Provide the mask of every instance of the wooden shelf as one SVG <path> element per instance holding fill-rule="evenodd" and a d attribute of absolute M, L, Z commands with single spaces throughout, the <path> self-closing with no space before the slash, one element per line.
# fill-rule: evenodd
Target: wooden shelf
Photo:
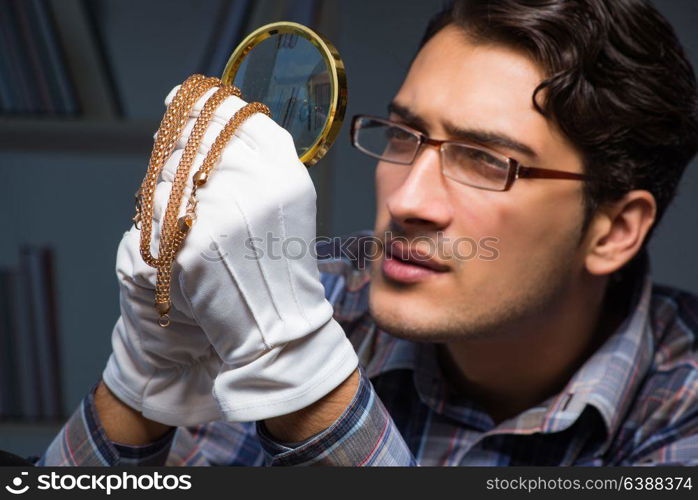
<path fill-rule="evenodd" d="M 0 150 L 16 152 L 53 152 L 119 154 L 130 155 L 148 155 L 152 147 L 154 133 L 160 124 L 154 120 L 137 121 L 133 120 L 121 120 L 34 118 L 16 118 L 2 117 L 0 121 Z"/>

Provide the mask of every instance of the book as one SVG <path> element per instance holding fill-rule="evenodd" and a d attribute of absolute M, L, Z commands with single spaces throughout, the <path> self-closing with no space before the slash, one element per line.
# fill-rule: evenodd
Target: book
<path fill-rule="evenodd" d="M 41 419 L 56 420 L 62 416 L 62 396 L 60 374 L 60 362 L 52 258 L 51 250 L 45 247 L 27 246 L 21 249 L 20 259 L 26 283 L 25 293 L 29 303 L 31 340 L 33 340 L 33 353 L 32 360 L 35 364 L 35 385 L 38 389 L 39 405 L 39 415 Z"/>
<path fill-rule="evenodd" d="M 110 76 L 108 64 L 101 49 L 101 43 L 85 4 L 80 0 L 46 0 L 55 21 L 56 30 L 65 54 L 66 64 L 69 72 L 73 77 L 79 104 L 82 115 L 87 118 L 113 119 L 120 116 L 120 104 L 114 83 Z"/>
<path fill-rule="evenodd" d="M 75 93 L 65 62 L 60 41 L 58 37 L 49 7 L 45 0 L 0 0 L 0 84 L 0 112 L 8 114 L 53 115 L 74 115 L 78 110 Z"/>
<path fill-rule="evenodd" d="M 0 419 L 18 419 L 21 415 L 21 407 L 19 399 L 19 377 L 16 354 L 14 324 L 15 320 L 14 301 L 13 295 L 15 290 L 16 272 L 9 269 L 0 269 Z"/>
<path fill-rule="evenodd" d="M 38 354 L 35 348 L 36 342 L 33 324 L 33 310 L 31 293 L 29 287 L 29 270 L 27 258 L 20 252 L 19 268 L 14 285 L 13 296 L 13 306 L 15 322 L 13 326 L 15 335 L 16 363 L 19 382 L 17 389 L 20 397 L 20 416 L 27 421 L 37 421 L 42 418 L 41 389 L 38 371 Z"/>
<path fill-rule="evenodd" d="M 41 40 L 33 24 L 35 13 L 29 11 L 32 6 L 32 2 L 13 0 L 11 4 L 14 21 L 18 34 L 19 43 L 23 53 L 22 59 L 24 75 L 32 94 L 32 107 L 35 112 L 42 114 L 55 114 L 56 108 L 53 102 L 44 63 L 41 54 Z"/>
<path fill-rule="evenodd" d="M 18 23 L 16 4 L 15 0 L 0 0 L 0 10 L 4 13 L 0 17 L 0 45 L 3 49 L 0 55 L 5 60 L 4 69 L 8 83 L 13 91 L 13 100 L 12 111 L 31 114 L 38 113 L 40 109 L 38 101 L 38 92 L 34 80 L 32 80 L 29 59 Z"/>
<path fill-rule="evenodd" d="M 24 0 L 23 3 L 29 25 L 37 40 L 36 44 L 41 65 L 41 71 L 48 87 L 51 102 L 56 114 L 74 116 L 80 111 L 73 82 L 68 71 L 64 51 L 57 34 L 56 28 L 50 8 L 45 0 Z"/>

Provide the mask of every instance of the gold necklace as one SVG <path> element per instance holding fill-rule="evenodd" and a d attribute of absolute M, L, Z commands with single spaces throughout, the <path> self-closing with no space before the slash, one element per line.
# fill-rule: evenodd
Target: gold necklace
<path fill-rule="evenodd" d="M 232 86 L 223 85 L 220 79 L 201 75 L 192 75 L 181 86 L 168 106 L 157 133 L 146 175 L 136 195 L 136 214 L 133 220 L 137 227 L 141 224 L 140 254 L 146 263 L 157 270 L 155 298 L 155 307 L 160 315 L 159 323 L 163 328 L 169 325 L 171 271 L 174 260 L 196 218 L 197 190 L 206 183 L 223 150 L 239 126 L 254 113 L 263 113 L 271 117 L 270 109 L 262 103 L 255 102 L 247 104 L 235 113 L 216 138 L 199 169 L 194 176 L 192 190 L 183 216 L 178 218 L 179 211 L 190 170 L 202 139 L 216 108 L 229 96 L 240 96 L 240 90 Z M 150 251 L 155 188 L 165 162 L 169 158 L 189 116 L 191 108 L 202 95 L 214 86 L 219 88 L 206 102 L 194 125 L 177 168 L 161 226 L 158 257 L 153 256 Z"/>

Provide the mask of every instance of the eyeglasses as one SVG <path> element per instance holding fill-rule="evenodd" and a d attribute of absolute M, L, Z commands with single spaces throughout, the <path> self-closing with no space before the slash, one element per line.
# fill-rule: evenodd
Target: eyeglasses
<path fill-rule="evenodd" d="M 517 160 L 481 147 L 454 141 L 432 139 L 422 133 L 407 126 L 384 119 L 365 115 L 358 115 L 353 118 L 351 132 L 351 141 L 353 146 L 367 155 L 386 162 L 409 165 L 413 162 L 424 144 L 439 148 L 441 158 L 441 166 L 443 174 L 454 181 L 480 189 L 496 191 L 505 191 L 510 189 L 514 181 L 519 178 L 538 178 L 580 180 L 588 180 L 589 176 L 577 173 L 523 166 Z"/>

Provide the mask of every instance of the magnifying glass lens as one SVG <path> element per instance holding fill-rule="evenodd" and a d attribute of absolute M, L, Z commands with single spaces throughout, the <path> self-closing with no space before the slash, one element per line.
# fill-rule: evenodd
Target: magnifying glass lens
<path fill-rule="evenodd" d="M 290 133 L 294 140 L 299 158 L 307 167 L 315 164 L 328 150 L 340 130 L 346 108 L 347 88 L 344 66 L 335 47 L 322 36 L 300 24 L 288 22 L 279 22 L 261 27 L 246 37 L 231 55 L 222 77 L 225 84 L 232 84 L 240 89 L 245 100 L 264 103 L 270 108 L 273 119 Z"/>
<path fill-rule="evenodd" d="M 240 88 L 246 100 L 263 102 L 269 107 L 276 122 L 289 131 L 294 139 L 299 157 L 303 156 L 310 148 L 324 128 L 331 106 L 331 81 L 329 69 L 318 49 L 309 41 L 296 34 L 276 34 L 258 44 L 247 55 L 240 66 L 233 82 L 236 87 Z"/>

